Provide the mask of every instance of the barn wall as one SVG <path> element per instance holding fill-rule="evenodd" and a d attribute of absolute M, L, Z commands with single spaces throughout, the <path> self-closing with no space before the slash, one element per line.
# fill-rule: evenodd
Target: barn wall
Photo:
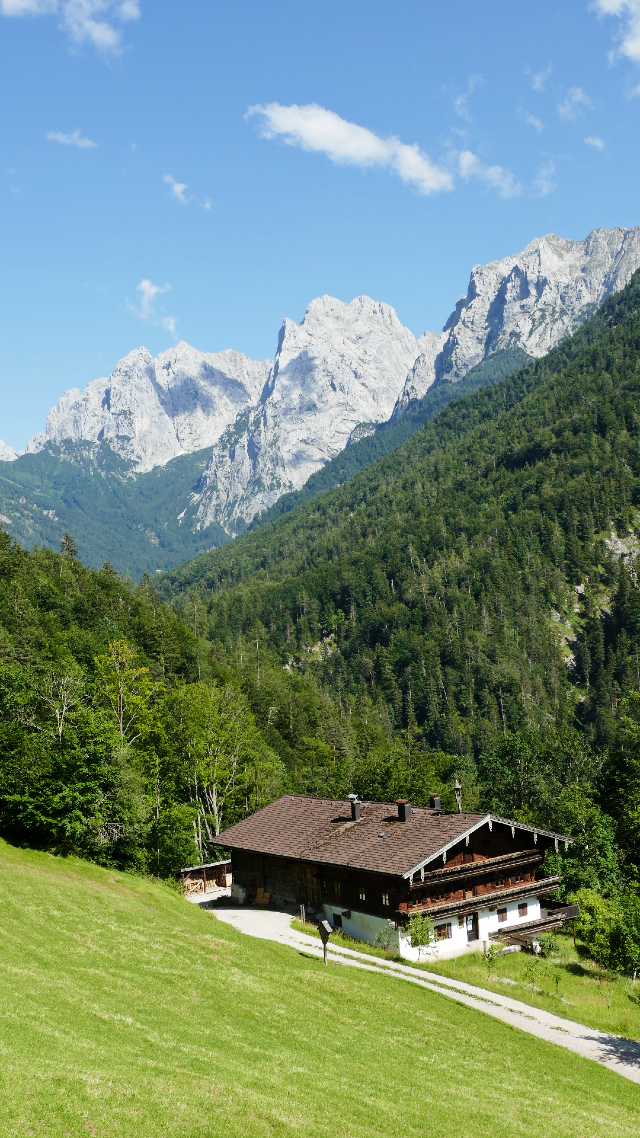
<path fill-rule="evenodd" d="M 233 882 L 247 889 L 247 900 L 254 900 L 258 887 L 269 893 L 274 902 L 293 903 L 297 901 L 296 875 L 293 861 L 283 858 L 278 858 L 246 851 L 238 850 L 232 852 Z"/>

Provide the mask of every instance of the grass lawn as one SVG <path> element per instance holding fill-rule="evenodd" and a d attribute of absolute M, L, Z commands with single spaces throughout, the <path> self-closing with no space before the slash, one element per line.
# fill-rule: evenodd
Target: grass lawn
<path fill-rule="evenodd" d="M 0 1053 L 0 1134 L 150 1138 L 304 1135 L 389 1136 L 539 1137 L 587 1138 L 636 1137 L 640 1131 L 640 1087 L 601 1067 L 440 996 L 352 969 L 332 968 L 285 947 L 243 936 L 164 887 L 79 861 L 17 850 L 0 842 Z"/>
<path fill-rule="evenodd" d="M 526 952 L 505 954 L 495 958 L 490 970 L 481 951 L 462 954 L 456 960 L 434 961 L 426 953 L 421 964 L 403 961 L 425 970 L 492 990 L 587 1025 L 640 1040 L 640 982 L 633 984 L 631 979 L 601 968 L 588 958 L 580 942 L 574 947 L 572 935 L 568 932 L 555 934 L 558 949 L 549 960 Z M 340 932 L 331 935 L 331 943 L 390 960 L 401 961 L 400 957 L 359 941 Z M 319 936 L 315 925 L 294 920 L 291 926 L 312 935 Z"/>
<path fill-rule="evenodd" d="M 633 984 L 631 979 L 603 969 L 590 960 L 580 942 L 574 947 L 571 933 L 554 934 L 559 950 L 548 959 L 533 956 L 529 953 L 515 953 L 497 957 L 488 976 L 488 967 L 481 953 L 472 953 L 459 957 L 457 961 L 446 961 L 424 965 L 435 972 L 510 995 L 535 1006 L 587 1025 L 640 1040 L 640 983 Z"/>

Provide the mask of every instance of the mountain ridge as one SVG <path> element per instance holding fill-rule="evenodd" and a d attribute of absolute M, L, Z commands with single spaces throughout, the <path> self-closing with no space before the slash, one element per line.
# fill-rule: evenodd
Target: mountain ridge
<path fill-rule="evenodd" d="M 92 522 L 91 556 L 100 559 L 100 547 L 115 551 L 118 568 L 136 571 L 164 569 L 189 555 L 224 542 L 314 492 L 314 487 L 338 483 L 407 437 L 452 398 L 490 382 L 572 333 L 608 294 L 622 288 L 640 262 L 640 228 L 595 230 L 582 242 L 549 236 L 531 241 L 523 252 L 473 268 L 467 293 L 457 303 L 442 333 L 426 332 L 418 340 L 401 323 L 392 307 L 363 296 L 346 303 L 326 295 L 311 302 L 300 324 L 284 319 L 274 361 L 254 361 L 233 350 L 206 354 L 182 342 L 153 359 L 146 349 L 137 349 L 120 361 L 108 379 L 92 380 L 83 393 L 72 388 L 48 414 L 46 431 L 30 440 L 27 455 L 16 457 L 11 448 L 0 449 L 0 509 L 5 524 L 24 542 L 51 541 L 56 525 L 72 529 L 82 546 L 88 514 L 76 506 L 77 493 L 69 489 L 64 500 L 53 489 L 47 502 L 47 483 L 70 483 L 60 462 L 73 462 L 76 445 L 79 468 L 86 469 L 86 446 L 94 447 L 102 475 L 114 482 L 113 523 L 118 529 L 123 550 L 111 539 L 106 495 L 103 541 Z M 134 494 L 121 496 L 114 479 L 138 480 L 144 498 L 143 482 L 169 463 L 184 493 L 179 504 L 168 486 L 165 506 L 158 497 L 152 521 L 133 510 Z M 48 476 L 44 457 L 39 468 L 41 496 L 30 503 L 33 474 L 28 455 L 50 453 Z M 138 542 L 133 556 L 127 528 L 127 509 L 131 528 L 142 527 L 153 550 Z M 188 489 L 183 476 L 185 470 L 196 474 Z M 101 453 L 110 447 L 118 462 Z"/>

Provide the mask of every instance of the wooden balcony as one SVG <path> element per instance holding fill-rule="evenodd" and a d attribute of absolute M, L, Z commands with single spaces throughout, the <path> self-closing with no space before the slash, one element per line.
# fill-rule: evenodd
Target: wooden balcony
<path fill-rule="evenodd" d="M 502 905 L 504 901 L 544 896 L 558 888 L 561 881 L 561 876 L 550 876 L 513 886 L 497 887 L 479 895 L 458 900 L 452 900 L 433 903 L 427 901 L 414 903 L 410 900 L 399 904 L 398 912 L 403 917 L 409 917 L 416 913 L 425 913 L 434 919 L 440 919 L 447 915 L 456 915 L 461 916 L 479 909 L 495 909 Z"/>
<path fill-rule="evenodd" d="M 483 875 L 497 870 L 541 864 L 545 856 L 545 851 L 533 850 L 527 850 L 485 859 L 481 861 L 452 865 L 428 872 L 425 871 L 424 877 L 411 882 L 410 889 L 415 891 L 425 888 L 433 882 L 447 881 L 447 885 L 457 878 L 463 879 Z"/>

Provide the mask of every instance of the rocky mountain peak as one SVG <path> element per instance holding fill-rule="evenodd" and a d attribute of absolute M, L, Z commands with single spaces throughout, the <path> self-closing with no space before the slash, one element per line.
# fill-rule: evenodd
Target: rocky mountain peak
<path fill-rule="evenodd" d="M 623 288 L 640 265 L 640 227 L 593 230 L 583 242 L 564 239 L 552 233 L 530 242 L 522 252 L 472 268 L 467 294 L 460 298 L 445 325 L 441 343 L 434 357 L 435 340 L 429 340 L 407 378 L 396 412 L 403 410 L 411 400 L 422 396 L 435 381 L 457 382 L 474 366 L 500 351 L 517 346 L 533 358 L 540 358 L 578 326 L 609 294 Z"/>
<path fill-rule="evenodd" d="M 363 295 L 347 302 L 325 294 L 311 301 L 300 324 L 286 317 L 281 328 L 274 360 L 254 361 L 234 350 L 206 354 L 183 341 L 154 358 L 141 346 L 118 362 L 110 376 L 67 391 L 47 416 L 46 431 L 29 442 L 30 452 L 62 441 L 106 442 L 138 471 L 146 471 L 173 458 L 211 447 L 211 457 L 190 502 L 198 528 L 217 522 L 231 532 L 274 503 L 285 492 L 302 488 L 308 477 L 350 444 L 404 411 L 434 384 L 455 385 L 471 368 L 508 349 L 520 348 L 520 358 L 540 357 L 572 331 L 612 292 L 623 287 L 640 264 L 640 228 L 595 229 L 583 242 L 548 234 L 529 243 L 522 252 L 472 268 L 467 292 L 458 301 L 442 332 L 425 332 L 417 341 L 391 306 Z M 15 453 L 6 447 L 0 454 L 10 458 Z"/>
<path fill-rule="evenodd" d="M 271 361 L 257 362 L 234 351 L 204 353 L 183 342 L 154 358 L 144 346 L 136 349 L 119 361 L 109 377 L 91 381 L 82 393 L 76 388 L 66 391 L 47 417 L 45 432 L 30 439 L 27 451 L 39 451 L 49 443 L 58 444 L 67 439 L 99 443 L 106 440 L 115 451 L 141 471 L 162 465 L 178 455 L 190 453 L 214 444 L 220 436 L 235 420 L 241 410 L 254 404 L 269 372 Z"/>

